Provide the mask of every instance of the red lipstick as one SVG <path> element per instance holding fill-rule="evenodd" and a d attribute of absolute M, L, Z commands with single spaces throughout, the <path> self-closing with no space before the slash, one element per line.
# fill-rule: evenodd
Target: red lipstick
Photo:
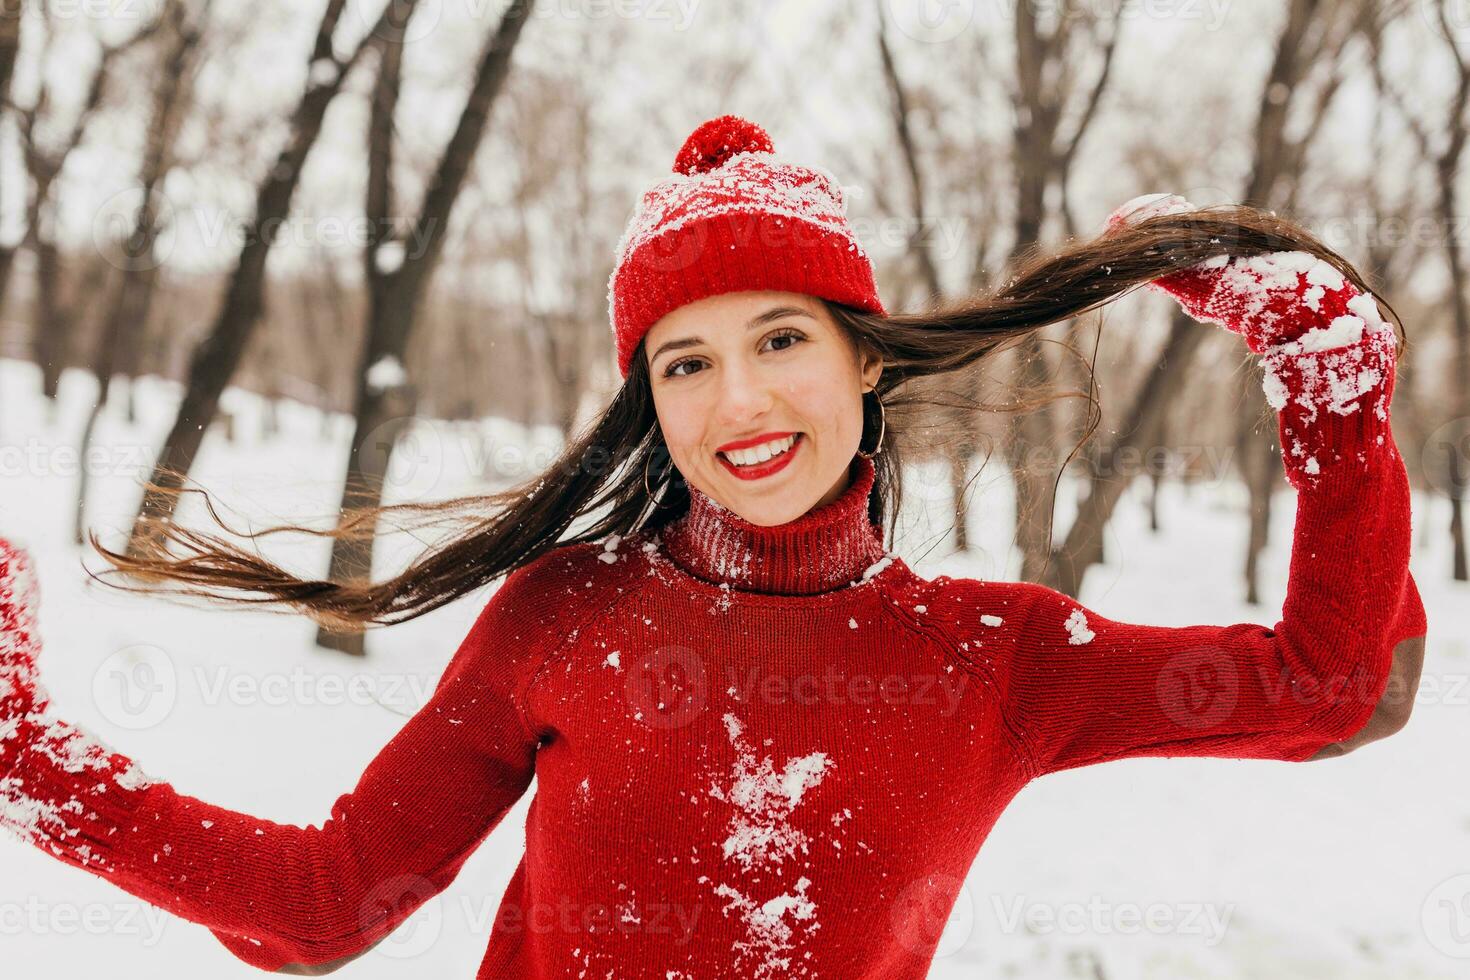
<path fill-rule="evenodd" d="M 773 475 L 785 468 L 804 443 L 804 437 L 799 433 L 795 433 L 795 439 L 790 448 L 765 462 L 749 466 L 737 466 L 722 453 L 725 448 L 744 448 L 750 445 L 757 445 L 793 433 L 775 434 L 729 444 L 716 453 L 717 460 L 733 475 L 744 480 L 754 480 Z"/>

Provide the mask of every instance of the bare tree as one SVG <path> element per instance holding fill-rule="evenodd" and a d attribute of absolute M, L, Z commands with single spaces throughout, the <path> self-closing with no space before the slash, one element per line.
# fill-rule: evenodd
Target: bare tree
<path fill-rule="evenodd" d="M 913 225 L 913 233 L 907 237 L 905 252 L 912 260 L 926 304 L 936 306 L 946 299 L 932 245 L 926 208 L 926 185 L 924 169 L 913 132 L 911 99 L 908 86 L 901 75 L 889 37 L 885 2 L 877 2 L 877 42 L 880 62 L 889 97 L 894 136 L 902 162 L 909 197 L 908 214 Z M 954 546 L 959 551 L 968 550 L 968 498 L 965 475 L 977 448 L 969 434 L 972 426 L 965 422 L 973 416 L 964 403 L 942 402 L 939 410 L 946 416 L 947 430 L 967 435 L 947 442 L 944 448 L 952 495 Z M 967 369 L 952 382 L 972 395 L 977 386 L 974 381 L 976 371 Z"/>
<path fill-rule="evenodd" d="M 1009 263 L 1014 265 L 1038 247 L 1047 215 L 1046 192 L 1051 187 L 1065 188 L 1079 147 L 1092 122 L 1108 84 L 1121 23 L 1121 6 L 1107 18 L 1062 3 L 1053 29 L 1048 32 L 1040 25 L 1034 5 L 1023 3 L 1015 7 L 1016 80 L 1012 96 L 1016 114 L 1013 155 L 1017 197 L 1014 238 Z M 1007 431 L 1007 455 L 1016 491 L 1016 542 L 1022 557 L 1021 579 L 1039 581 L 1047 563 L 1051 505 L 1050 466 L 1042 466 L 1059 442 L 1050 403 L 1022 404 Z M 1032 332 L 1015 346 L 1015 386 L 1023 392 L 1042 391 L 1050 374 L 1040 335 Z M 1095 48 L 1100 66 L 1091 85 L 1082 88 L 1074 66 L 1084 60 L 1077 48 Z M 1063 116 L 1081 91 L 1081 104 L 1069 133 L 1063 133 Z M 1068 209 L 1063 209 L 1064 225 L 1073 225 Z M 1087 40 L 1074 45 L 1077 36 Z"/>
<path fill-rule="evenodd" d="M 1435 176 L 1435 213 L 1443 233 L 1439 237 L 1449 275 L 1448 296 L 1454 344 L 1447 386 L 1450 400 L 1444 407 L 1450 424 L 1446 432 L 1443 474 L 1451 508 L 1450 532 L 1452 552 L 1452 574 L 1455 582 L 1470 579 L 1464 511 L 1466 492 L 1470 487 L 1470 473 L 1458 447 L 1470 444 L 1470 301 L 1466 301 L 1470 278 L 1458 233 L 1459 193 L 1456 184 L 1460 176 L 1467 135 L 1467 115 L 1470 111 L 1470 61 L 1456 44 L 1446 0 L 1437 0 L 1434 6 L 1438 24 L 1455 71 L 1454 87 L 1442 118 L 1443 138 L 1437 141 L 1429 126 L 1410 106 L 1410 100 L 1395 89 L 1384 75 L 1379 57 L 1372 59 L 1377 87 L 1392 100 L 1417 141 L 1424 158 L 1430 162 Z M 1373 31 L 1375 54 L 1381 54 L 1381 32 Z"/>
<path fill-rule="evenodd" d="M 391 44 L 383 51 L 372 114 L 367 209 L 372 234 L 364 256 L 369 295 L 369 320 L 358 374 L 359 382 L 354 404 L 355 430 L 344 479 L 342 508 L 379 505 L 393 447 L 416 410 L 416 394 L 402 367 L 424 296 L 442 252 L 450 215 L 484 136 L 493 107 L 509 75 L 513 52 L 534 6 L 534 0 L 513 0 L 484 46 L 463 111 L 443 153 L 407 239 L 395 237 L 388 229 L 392 195 L 390 163 L 392 120 L 397 99 L 401 44 Z M 329 577 L 333 582 L 371 576 L 372 539 L 334 539 Z M 359 656 L 365 651 L 362 632 L 336 633 L 322 628 L 317 633 L 317 643 Z M 393 25 L 398 32 L 407 25 L 407 17 Z M 408 251 L 407 241 L 418 245 Z"/>
<path fill-rule="evenodd" d="M 84 138 L 88 125 L 101 108 L 117 58 L 155 33 L 160 21 L 156 18 L 119 44 L 102 44 L 98 63 L 89 80 L 82 105 L 61 137 L 53 143 L 43 138 L 41 132 L 52 116 L 52 84 L 43 68 L 37 94 L 31 106 L 18 108 L 23 158 L 30 183 L 23 246 L 36 256 L 36 300 L 32 323 L 35 358 L 42 373 L 42 392 L 53 408 L 73 329 L 80 316 L 77 303 L 93 294 L 63 296 L 63 261 L 58 241 L 56 183 L 65 165 Z M 57 33 L 53 12 L 47 3 L 39 6 L 46 24 L 41 60 L 44 66 Z"/>
<path fill-rule="evenodd" d="M 96 424 L 108 401 L 112 378 L 122 352 L 137 346 L 152 305 L 158 280 L 159 263 L 154 252 L 160 231 L 161 185 L 174 162 L 174 146 L 189 99 L 194 64 L 209 6 L 204 4 L 196 18 L 191 18 L 186 0 L 167 0 L 158 18 L 165 43 L 146 127 L 142 161 L 139 174 L 140 194 L 131 229 L 116 258 L 119 274 L 115 276 L 104 307 L 104 319 L 93 364 L 99 389 L 80 438 L 80 459 L 87 460 Z M 88 494 L 88 467 L 80 467 L 74 523 L 74 540 L 79 546 L 85 542 L 85 513 Z"/>
<path fill-rule="evenodd" d="M 1356 23 L 1367 4 L 1326 4 L 1316 0 L 1291 0 L 1283 26 L 1278 34 L 1273 61 L 1262 86 L 1253 136 L 1254 160 L 1241 200 L 1265 206 L 1280 194 L 1280 184 L 1299 170 L 1306 151 L 1306 138 L 1295 142 L 1287 136 L 1286 121 L 1300 83 L 1319 57 L 1338 56 L 1349 32 L 1342 23 Z M 1177 309 L 1172 315 L 1169 333 L 1159 354 L 1125 413 L 1116 437 L 1098 452 L 1104 460 L 1134 455 L 1160 443 L 1165 414 L 1186 380 L 1190 365 L 1206 334 L 1192 318 Z M 1061 547 L 1054 551 L 1045 582 L 1065 593 L 1077 596 L 1087 569 L 1100 560 L 1103 531 L 1128 481 L 1107 475 L 1107 467 L 1088 476 L 1088 492 Z M 1261 533 L 1253 529 L 1253 541 Z"/>
<path fill-rule="evenodd" d="M 380 48 L 391 33 L 391 19 L 411 11 L 418 0 L 397 0 L 387 5 L 378 20 L 345 60 L 335 56 L 333 40 L 347 0 L 327 0 L 314 40 L 305 88 L 292 114 L 287 142 L 258 186 L 254 213 L 244 228 L 244 241 L 225 295 L 210 332 L 194 353 L 188 372 L 185 393 L 150 480 L 153 486 L 146 490 L 128 544 L 128 554 L 139 554 L 146 525 L 142 519 L 171 518 L 176 498 L 165 491 L 180 488 L 180 475 L 188 472 L 218 407 L 219 399 L 261 317 L 264 298 L 266 261 L 278 227 L 288 215 L 305 161 L 319 137 L 326 112 L 341 89 L 346 76 L 367 51 Z"/>
<path fill-rule="evenodd" d="M 24 0 L 0 0 L 0 105 L 11 108 L 11 87 L 14 70 L 22 38 L 22 26 L 25 10 Z M 13 261 L 15 246 L 0 244 L 0 298 L 4 297 Z"/>

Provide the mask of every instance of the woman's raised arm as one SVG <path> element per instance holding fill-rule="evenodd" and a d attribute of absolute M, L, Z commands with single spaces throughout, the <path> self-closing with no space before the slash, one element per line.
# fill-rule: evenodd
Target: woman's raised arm
<path fill-rule="evenodd" d="M 555 600 L 536 580 L 537 561 L 513 571 L 490 599 L 455 654 L 432 696 L 370 763 L 351 792 L 338 797 L 322 827 L 285 825 L 212 805 L 151 778 L 130 759 L 111 750 L 90 732 L 59 717 L 40 689 L 17 714 L 18 696 L 0 700 L 13 713 L 0 716 L 0 824 L 17 836 L 176 915 L 206 926 L 239 958 L 266 971 L 321 973 L 363 953 L 455 878 L 464 862 L 526 790 L 532 777 L 538 739 L 524 715 L 522 697 L 544 635 L 536 625 Z M 34 591 L 14 585 L 24 563 L 6 562 L 0 548 L 0 626 L 11 625 L 0 637 L 0 690 L 25 691 L 34 675 Z"/>
<path fill-rule="evenodd" d="M 1427 623 L 1410 570 L 1410 494 L 1405 468 L 1392 436 L 1389 409 L 1395 374 L 1395 336 L 1374 302 L 1328 264 L 1303 251 L 1212 261 L 1150 283 L 1176 297 L 1190 314 L 1240 333 L 1264 360 L 1266 395 L 1277 413 L 1286 474 L 1298 495 L 1287 591 L 1281 618 L 1274 628 L 1249 623 L 1171 627 L 1119 623 L 1042 584 L 947 582 L 960 652 L 994 673 L 1005 712 L 1032 775 L 1133 756 L 1209 756 L 1303 761 L 1330 756 L 1397 730 L 1406 722 L 1418 681 Z M 1159 197 L 1151 206 L 1188 210 L 1179 198 Z M 1408 690 L 1389 690 L 1396 676 Z"/>

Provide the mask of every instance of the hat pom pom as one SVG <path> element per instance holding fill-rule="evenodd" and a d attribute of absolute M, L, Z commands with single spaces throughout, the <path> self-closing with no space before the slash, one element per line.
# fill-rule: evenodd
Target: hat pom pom
<path fill-rule="evenodd" d="M 743 152 L 774 152 L 774 146 L 768 134 L 758 125 L 735 115 L 724 115 L 706 121 L 691 133 L 678 153 L 673 167 L 674 171 L 688 175 L 713 170 L 723 165 L 730 157 Z"/>

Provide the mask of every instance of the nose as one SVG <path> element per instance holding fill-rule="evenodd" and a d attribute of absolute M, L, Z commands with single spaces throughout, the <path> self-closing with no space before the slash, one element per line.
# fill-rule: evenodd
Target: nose
<path fill-rule="evenodd" d="M 719 423 L 730 428 L 745 428 L 752 421 L 768 413 L 775 399 L 771 385 L 756 370 L 744 365 L 733 365 L 726 370 L 722 379 L 716 416 Z"/>

